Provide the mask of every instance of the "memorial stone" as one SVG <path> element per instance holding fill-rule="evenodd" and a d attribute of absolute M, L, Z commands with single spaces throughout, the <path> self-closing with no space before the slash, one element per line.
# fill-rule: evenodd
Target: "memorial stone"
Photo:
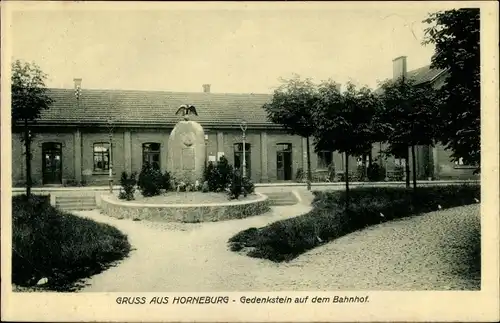
<path fill-rule="evenodd" d="M 183 111 L 184 119 L 176 124 L 170 135 L 168 143 L 167 162 L 167 168 L 176 180 L 193 184 L 197 181 L 202 181 L 206 155 L 205 136 L 203 128 L 199 123 L 188 119 L 189 109 Z M 196 114 L 195 109 L 193 114 Z"/>

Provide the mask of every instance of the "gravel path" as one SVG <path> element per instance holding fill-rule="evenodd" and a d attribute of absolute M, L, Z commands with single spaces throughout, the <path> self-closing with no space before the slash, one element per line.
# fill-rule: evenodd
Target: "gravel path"
<path fill-rule="evenodd" d="M 456 290 L 480 288 L 480 276 L 477 268 L 470 268 L 467 262 L 479 240 L 479 205 L 451 209 L 378 225 L 346 236 L 310 251 L 288 263 L 275 264 L 269 261 L 247 257 L 228 250 L 226 241 L 235 233 L 253 226 L 262 226 L 277 220 L 302 214 L 309 210 L 309 206 L 297 205 L 292 207 L 276 207 L 268 214 L 240 220 L 195 224 L 140 222 L 110 218 L 95 211 L 77 212 L 82 216 L 113 225 L 128 235 L 134 250 L 129 257 L 116 266 L 87 280 L 83 292 L 145 292 L 162 291 L 167 292 L 304 290 Z"/>

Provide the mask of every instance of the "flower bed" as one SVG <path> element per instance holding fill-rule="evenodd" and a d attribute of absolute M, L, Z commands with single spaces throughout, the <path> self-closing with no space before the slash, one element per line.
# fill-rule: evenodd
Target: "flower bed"
<path fill-rule="evenodd" d="M 42 279 L 47 279 L 47 283 L 43 285 L 43 289 L 62 291 L 72 290 L 77 281 L 103 271 L 117 261 L 127 256 L 131 248 L 126 236 L 114 227 L 76 216 L 53 207 L 49 203 L 49 198 L 33 195 L 29 199 L 24 195 L 12 197 L 12 225 L 13 229 L 12 250 L 12 283 L 23 287 L 32 286 Z"/>
<path fill-rule="evenodd" d="M 103 213 L 113 217 L 141 220 L 177 222 L 187 222 L 191 223 L 200 222 L 209 222 L 226 220 L 243 218 L 262 214 L 270 210 L 268 198 L 264 195 L 255 192 L 255 195 L 249 195 L 245 200 L 241 200 L 213 203 L 194 203 L 195 199 L 181 203 L 170 203 L 168 198 L 162 203 L 160 197 L 155 197 L 150 204 L 147 199 L 140 201 L 122 201 L 111 195 L 103 195 L 101 198 L 101 206 Z M 187 197 L 190 194 L 200 194 L 205 195 L 205 193 L 200 193 L 188 192 L 184 193 Z M 173 197 L 177 193 L 171 193 Z"/>
<path fill-rule="evenodd" d="M 391 220 L 437 210 L 470 204 L 478 203 L 480 198 L 480 185 L 451 185 L 435 187 L 420 187 L 415 194 L 411 189 L 392 187 L 381 187 L 355 188 L 350 191 L 350 206 L 347 212 L 345 208 L 345 191 L 338 191 L 316 192 L 312 210 L 304 215 L 276 222 L 261 228 L 250 228 L 235 235 L 228 241 L 232 251 L 244 251 L 248 256 L 267 259 L 278 262 L 291 260 L 299 255 L 324 243 L 368 226 Z"/>

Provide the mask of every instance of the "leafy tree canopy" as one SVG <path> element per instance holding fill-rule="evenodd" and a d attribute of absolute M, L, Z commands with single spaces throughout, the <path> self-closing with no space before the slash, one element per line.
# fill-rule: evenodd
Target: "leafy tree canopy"
<path fill-rule="evenodd" d="M 416 84 L 415 79 L 401 79 L 394 81 L 388 81 L 382 84 L 381 104 L 376 117 L 378 124 L 385 125 L 385 139 L 390 145 L 390 151 L 400 156 L 402 151 L 413 145 L 433 145 L 436 134 L 436 118 L 438 111 L 438 106 L 436 102 L 436 92 L 432 86 L 428 84 Z"/>
<path fill-rule="evenodd" d="M 425 31 L 426 37 L 423 44 L 435 44 L 435 52 L 432 58 L 432 68 L 446 69 L 448 76 L 445 83 L 439 90 L 440 102 L 440 114 L 441 126 L 438 139 L 446 148 L 451 150 L 453 161 L 463 157 L 464 163 L 478 165 L 480 160 L 480 10 L 476 8 L 467 8 L 436 12 L 429 15 L 424 22 L 430 25 Z"/>
<path fill-rule="evenodd" d="M 332 150 L 351 155 L 361 155 L 370 149 L 372 144 L 377 139 L 373 121 L 374 114 L 380 102 L 371 90 L 365 87 L 358 89 L 352 84 L 348 83 L 347 88 L 343 93 L 340 92 L 335 82 L 327 81 L 319 85 L 317 106 L 314 111 L 315 129 L 315 150 Z"/>
<path fill-rule="evenodd" d="M 276 124 L 282 125 L 290 135 L 298 135 L 304 137 L 310 137 L 314 132 L 315 125 L 312 120 L 312 114 L 317 99 L 316 94 L 316 87 L 310 79 L 306 79 L 302 80 L 299 76 L 295 75 L 292 79 L 281 79 L 282 84 L 275 90 L 272 99 L 270 103 L 266 103 L 263 107 L 267 112 L 269 120 Z"/>
<path fill-rule="evenodd" d="M 12 125 L 19 125 L 20 122 L 29 121 L 33 122 L 40 117 L 42 110 L 47 109 L 53 101 L 48 95 L 45 85 L 45 81 L 47 77 L 35 63 L 27 63 L 17 60 L 12 63 L 11 87 L 12 103 Z"/>

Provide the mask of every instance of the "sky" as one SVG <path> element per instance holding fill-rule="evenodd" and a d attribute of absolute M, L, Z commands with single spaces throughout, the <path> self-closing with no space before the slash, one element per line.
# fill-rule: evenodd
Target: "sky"
<path fill-rule="evenodd" d="M 211 92 L 246 93 L 270 93 L 279 83 L 279 78 L 289 78 L 296 74 L 304 78 L 311 78 L 316 82 L 328 79 L 344 84 L 349 81 L 361 86 L 376 87 L 377 81 L 392 77 L 392 60 L 399 56 L 407 56 L 409 71 L 429 64 L 434 50 L 433 46 L 422 46 L 425 24 L 421 23 L 433 9 L 415 5 L 397 6 L 339 6 L 331 3 L 322 7 L 311 7 L 306 10 L 291 10 L 283 8 L 234 6 L 230 8 L 215 7 L 210 10 L 174 8 L 133 10 L 98 10 L 94 7 L 75 10 L 70 6 L 61 6 L 56 10 L 16 10 L 11 13 L 11 58 L 37 63 L 48 76 L 47 87 L 73 88 L 73 78 L 82 78 L 82 88 L 153 90 L 197 92 L 202 90 L 202 84 L 211 84 Z"/>

